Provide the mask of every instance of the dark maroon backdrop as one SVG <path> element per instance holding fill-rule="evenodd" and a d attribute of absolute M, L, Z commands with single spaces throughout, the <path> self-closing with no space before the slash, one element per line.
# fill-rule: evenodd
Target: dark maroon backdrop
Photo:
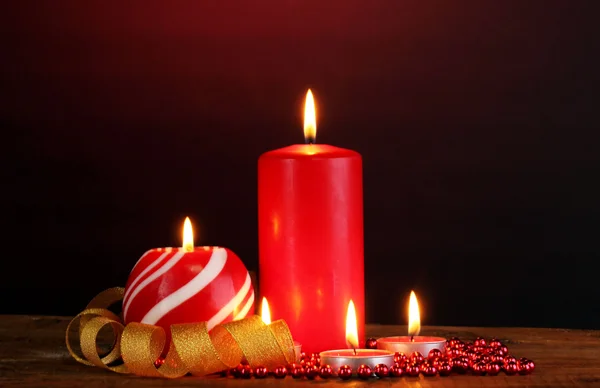
<path fill-rule="evenodd" d="M 598 30 L 592 1 L 266 1 L 236 3 L 217 1 L 162 2 L 48 1 L 3 3 L 1 7 L 0 124 L 3 130 L 2 165 L 2 299 L 0 313 L 75 314 L 99 290 L 125 283 L 128 272 L 144 249 L 179 244 L 181 223 L 187 214 L 195 221 L 201 243 L 225 245 L 238 253 L 250 269 L 257 268 L 256 163 L 261 152 L 301 141 L 301 105 L 307 87 L 314 89 L 319 111 L 318 141 L 357 150 L 364 156 L 365 238 L 367 321 L 401 323 L 409 290 L 413 287 L 421 298 L 424 324 L 509 325 L 600 327 L 598 277 L 591 267 L 600 257 L 600 189 L 597 183 L 600 171 Z"/>

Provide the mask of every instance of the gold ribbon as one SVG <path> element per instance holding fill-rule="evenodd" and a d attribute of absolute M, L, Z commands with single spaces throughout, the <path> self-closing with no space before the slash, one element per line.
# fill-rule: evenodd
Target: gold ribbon
<path fill-rule="evenodd" d="M 107 309 L 111 305 L 121 301 L 124 294 L 124 288 L 116 287 L 101 292 L 89 303 L 86 309 L 73 318 L 66 329 L 66 345 L 69 352 L 74 359 L 82 364 L 104 368 L 119 373 L 131 373 L 141 376 L 176 378 L 190 373 L 197 376 L 201 376 L 222 371 L 236 366 L 245 359 L 252 366 L 264 365 L 269 368 L 288 364 L 295 361 L 294 343 L 286 321 L 278 320 L 267 326 L 258 315 L 216 326 L 208 333 L 206 322 L 186 324 L 176 324 L 171 326 L 171 342 L 163 364 L 155 367 L 155 362 L 161 357 L 166 341 L 166 335 L 164 329 L 158 326 L 139 323 L 131 323 L 124 325 L 120 317 Z M 104 327 L 111 327 L 115 341 L 105 355 L 101 356 L 97 340 L 100 332 Z M 82 354 L 76 353 L 71 345 L 73 332 L 77 332 Z M 78 321 L 79 329 L 75 331 L 74 326 Z"/>

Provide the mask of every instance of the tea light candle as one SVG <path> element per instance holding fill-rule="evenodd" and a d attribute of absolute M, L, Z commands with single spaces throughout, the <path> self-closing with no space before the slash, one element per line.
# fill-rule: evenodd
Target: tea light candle
<path fill-rule="evenodd" d="M 372 368 L 379 364 L 384 364 L 390 367 L 394 362 L 394 352 L 386 350 L 372 349 L 358 349 L 358 335 L 356 313 L 353 301 L 350 300 L 348 307 L 346 319 L 346 340 L 352 349 L 327 350 L 320 353 L 321 365 L 329 365 L 336 374 L 340 367 L 344 365 L 349 365 L 352 369 L 354 374 L 362 364 L 367 365 Z"/>
<path fill-rule="evenodd" d="M 420 315 L 417 298 L 413 290 L 411 292 L 409 302 L 409 315 L 408 336 L 399 336 L 385 337 L 377 340 L 377 348 L 379 349 L 403 353 L 409 356 L 414 352 L 418 352 L 426 358 L 432 349 L 438 349 L 443 352 L 445 351 L 446 339 L 441 337 L 423 336 L 418 336 L 420 329 Z"/>

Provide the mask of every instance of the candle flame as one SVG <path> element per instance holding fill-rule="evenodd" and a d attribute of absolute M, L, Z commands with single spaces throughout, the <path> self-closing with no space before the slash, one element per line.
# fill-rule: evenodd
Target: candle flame
<path fill-rule="evenodd" d="M 315 143 L 316 139 L 316 113 L 314 100 L 313 95 L 310 89 L 307 92 L 306 96 L 304 114 L 304 135 L 306 143 L 311 144 Z"/>
<path fill-rule="evenodd" d="M 192 252 L 194 249 L 194 241 L 192 225 L 190 220 L 189 217 L 186 217 L 183 228 L 183 248 L 185 251 Z"/>
<path fill-rule="evenodd" d="M 271 324 L 271 316 L 269 307 L 267 299 L 264 297 L 262 298 L 261 313 L 261 317 L 263 322 L 268 325 Z"/>
<path fill-rule="evenodd" d="M 420 329 L 420 315 L 418 303 L 415 292 L 411 291 L 409 302 L 409 314 L 408 333 L 411 337 L 419 335 Z"/>
<path fill-rule="evenodd" d="M 354 304 L 352 300 L 349 301 L 346 320 L 346 340 L 350 347 L 354 349 L 358 348 L 358 338 L 357 321 L 355 308 Z"/>

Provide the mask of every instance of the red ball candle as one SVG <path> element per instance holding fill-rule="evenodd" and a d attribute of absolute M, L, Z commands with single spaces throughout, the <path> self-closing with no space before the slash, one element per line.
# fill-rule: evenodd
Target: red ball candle
<path fill-rule="evenodd" d="M 264 153 L 258 161 L 259 266 L 260 293 L 269 299 L 273 316 L 286 320 L 295 339 L 301 343 L 305 351 L 311 353 L 325 350 L 346 348 L 345 329 L 346 306 L 351 299 L 356 307 L 360 342 L 364 342 L 364 280 L 362 158 L 358 152 L 328 145 L 315 145 L 316 127 L 314 101 L 310 89 L 306 97 L 304 131 L 307 144 L 290 146 Z"/>
<path fill-rule="evenodd" d="M 190 323 L 206 321 L 209 330 L 219 324 L 242 318 L 254 312 L 254 292 L 249 273 L 240 259 L 230 249 L 219 247 L 194 247 L 191 223 L 188 217 L 184 224 L 184 242 L 182 248 L 157 248 L 147 251 L 138 261 L 131 272 L 127 282 L 123 302 L 123 314 L 125 322 L 139 322 L 163 327 L 169 339 L 171 324 Z"/>

